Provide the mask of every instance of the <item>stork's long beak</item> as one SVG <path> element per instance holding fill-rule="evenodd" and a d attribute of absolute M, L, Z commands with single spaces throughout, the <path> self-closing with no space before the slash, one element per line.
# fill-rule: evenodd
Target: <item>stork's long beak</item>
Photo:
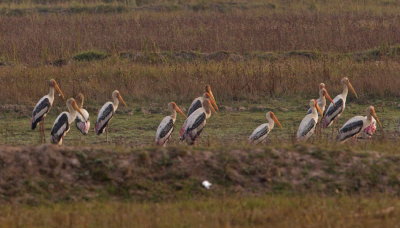
<path fill-rule="evenodd" d="M 212 96 L 211 94 L 211 99 L 209 99 L 209 100 L 211 104 L 211 106 L 210 106 L 214 112 L 215 114 L 217 109 L 218 111 L 218 109 L 217 105 L 215 101 L 212 97 Z"/>
<path fill-rule="evenodd" d="M 127 105 L 121 95 L 118 95 L 118 98 L 120 102 L 124 104 L 124 106 L 128 106 Z"/>
<path fill-rule="evenodd" d="M 281 128 L 282 128 L 282 125 L 281 124 L 273 112 L 272 114 L 272 118 L 275 123 Z"/>
<path fill-rule="evenodd" d="M 57 91 L 61 96 L 64 101 L 65 99 L 65 97 L 59 86 L 57 82 L 56 81 L 54 88 L 55 86 L 55 88 Z"/>
<path fill-rule="evenodd" d="M 82 112 L 81 111 L 81 110 L 75 101 L 74 103 L 73 101 L 72 106 L 77 112 L 79 112 L 84 120 L 87 121 Z"/>
<path fill-rule="evenodd" d="M 381 128 L 383 128 L 383 126 L 376 114 L 374 111 L 371 115 L 373 116 L 378 123 Z"/>
<path fill-rule="evenodd" d="M 211 103 L 211 105 L 209 105 L 210 108 L 213 113 L 216 113 L 216 111 L 213 106 L 214 101 L 211 99 L 209 99 Z"/>
<path fill-rule="evenodd" d="M 184 114 L 182 110 L 176 105 L 175 108 L 176 111 L 186 118 L 187 118 L 186 114 Z"/>
<path fill-rule="evenodd" d="M 317 102 L 314 103 L 315 107 L 320 114 L 322 117 L 323 115 L 323 113 L 319 106 Z"/>
<path fill-rule="evenodd" d="M 357 99 L 358 97 L 358 96 L 354 88 L 350 82 L 347 83 L 349 84 L 347 84 L 350 89 L 352 92 L 356 97 Z"/>
<path fill-rule="evenodd" d="M 326 89 L 324 89 L 325 94 L 324 92 L 324 94 L 325 98 L 329 100 L 334 106 L 335 104 L 333 100 Z"/>
<path fill-rule="evenodd" d="M 212 106 L 213 104 L 215 108 L 218 112 L 219 110 L 219 109 L 216 102 L 215 98 L 211 90 L 209 91 L 210 97 L 211 97 L 213 101 Z"/>

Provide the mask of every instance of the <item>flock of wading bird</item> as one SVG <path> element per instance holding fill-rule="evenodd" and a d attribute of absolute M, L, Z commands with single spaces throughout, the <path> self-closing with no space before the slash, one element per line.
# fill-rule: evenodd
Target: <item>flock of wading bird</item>
<path fill-rule="evenodd" d="M 168 107 L 171 112 L 171 115 L 164 117 L 157 129 L 156 134 L 155 141 L 157 145 L 165 146 L 171 137 L 176 119 L 178 113 L 185 117 L 186 119 L 179 133 L 181 141 L 185 141 L 190 145 L 194 144 L 206 125 L 207 119 L 211 117 L 212 112 L 216 112 L 218 109 L 217 103 L 209 85 L 207 85 L 203 95 L 194 99 L 189 108 L 186 116 L 175 102 L 168 103 Z M 310 100 L 309 105 L 310 107 L 306 115 L 301 122 L 296 135 L 297 140 L 302 141 L 308 140 L 314 133 L 318 124 L 322 128 L 327 128 L 333 124 L 341 115 L 344 111 L 349 88 L 356 97 L 358 96 L 348 78 L 345 77 L 340 80 L 344 90 L 332 100 L 323 82 L 319 86 L 319 98 Z M 79 106 L 74 98 L 70 98 L 65 102 L 68 110 L 59 114 L 54 123 L 51 132 L 51 143 L 61 145 L 65 136 L 69 131 L 74 121 L 77 128 L 84 136 L 88 133 L 90 128 L 89 113 L 83 107 L 84 97 L 81 93 L 76 97 L 79 101 Z M 343 142 L 351 138 L 355 138 L 362 134 L 366 137 L 371 137 L 376 130 L 376 123 L 383 127 L 377 116 L 373 106 L 369 106 L 366 111 L 366 116 L 356 116 L 348 120 L 338 131 L 337 140 Z M 59 86 L 55 80 L 51 79 L 49 82 L 50 92 L 41 98 L 34 108 L 32 115 L 31 127 L 33 131 L 39 123 L 40 126 L 41 142 L 45 142 L 44 123 L 45 118 L 52 106 L 55 96 L 55 89 L 65 101 L 65 97 Z M 108 141 L 107 127 L 109 123 L 116 111 L 120 102 L 127 106 L 119 91 L 116 90 L 112 92 L 112 101 L 106 102 L 99 111 L 95 125 L 94 130 L 98 136 L 106 131 L 106 140 Z M 266 113 L 267 123 L 262 124 L 255 129 L 248 139 L 250 143 L 255 144 L 266 141 L 268 135 L 274 127 L 275 122 L 282 129 L 282 125 L 272 111 Z M 326 110 L 327 99 L 331 102 Z"/>

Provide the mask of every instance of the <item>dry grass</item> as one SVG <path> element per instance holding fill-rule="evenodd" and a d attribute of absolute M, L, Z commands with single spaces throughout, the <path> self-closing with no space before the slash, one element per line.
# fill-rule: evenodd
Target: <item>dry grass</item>
<path fill-rule="evenodd" d="M 174 202 L 152 203 L 112 202 L 98 202 L 66 204 L 57 204 L 50 206 L 31 207 L 21 206 L 1 206 L 0 211 L 0 227 L 132 227 L 342 227 L 397 227 L 399 223 L 399 209 L 400 203 L 399 199 L 381 195 L 358 197 L 341 196 L 333 197 L 327 197 L 315 195 L 297 196 L 276 196 L 246 197 L 238 196 L 229 198 L 209 199 L 198 199 Z"/>
<path fill-rule="evenodd" d="M 281 12 L 275 12 L 259 9 L 251 10 L 237 10 L 226 13 L 207 11 L 140 12 L 116 14 L 35 14 L 17 17 L 9 16 L 0 16 L 0 31 L 2 38 L 0 44 L 0 57 L 10 61 L 33 64 L 41 63 L 61 58 L 68 58 L 81 51 L 93 49 L 103 50 L 114 54 L 126 51 L 169 51 L 192 50 L 204 52 L 212 52 L 222 50 L 241 53 L 257 51 L 312 50 L 339 52 L 347 52 L 400 43 L 400 21 L 390 14 L 373 14 L 361 12 L 347 13 L 321 13 L 309 11 Z"/>
<path fill-rule="evenodd" d="M 63 67 L 44 66 L 32 67 L 25 67 L 20 65 L 7 67 L 0 67 L 0 90 L 2 94 L 0 98 L 0 104 L 21 104 L 34 105 L 36 101 L 48 91 L 47 80 L 53 78 L 60 82 L 61 87 L 68 96 L 72 96 L 82 91 L 86 94 L 89 103 L 101 103 L 110 98 L 110 93 L 115 89 L 119 89 L 127 100 L 145 102 L 164 102 L 172 100 L 179 102 L 189 102 L 194 97 L 201 93 L 205 84 L 210 83 L 219 101 L 224 102 L 236 101 L 245 99 L 250 102 L 259 102 L 271 96 L 313 96 L 317 96 L 317 84 L 324 81 L 333 96 L 341 91 L 340 78 L 347 75 L 360 95 L 359 103 L 370 97 L 400 96 L 400 64 L 396 61 L 388 60 L 376 62 L 359 62 L 348 59 L 324 59 L 312 60 L 301 58 L 271 62 L 258 60 L 239 62 L 226 61 L 218 62 L 200 62 L 169 64 L 137 64 L 116 57 L 112 57 L 103 61 L 72 63 Z"/>

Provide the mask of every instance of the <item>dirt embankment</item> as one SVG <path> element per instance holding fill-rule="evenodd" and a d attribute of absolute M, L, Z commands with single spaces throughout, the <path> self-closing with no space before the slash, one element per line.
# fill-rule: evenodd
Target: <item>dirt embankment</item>
<path fill-rule="evenodd" d="M 280 192 L 285 191 L 324 193 L 328 194 L 384 192 L 397 195 L 400 191 L 400 156 L 379 155 L 374 153 L 358 153 L 350 151 L 328 150 L 312 146 L 297 145 L 293 147 L 274 148 L 270 147 L 238 149 L 215 149 L 205 150 L 182 147 L 131 149 L 84 148 L 62 147 L 45 145 L 33 147 L 20 147 L 0 146 L 0 202 L 14 202 L 33 203 L 89 199 L 105 197 L 128 198 L 139 200 L 156 200 L 214 194 L 219 194 L 223 192 L 252 193 Z M 213 184 L 210 190 L 206 190 L 201 184 L 202 180 L 208 180 Z"/>

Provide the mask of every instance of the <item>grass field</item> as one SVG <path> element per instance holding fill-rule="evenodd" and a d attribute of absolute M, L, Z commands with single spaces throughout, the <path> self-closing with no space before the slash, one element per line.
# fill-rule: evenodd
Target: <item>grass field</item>
<path fill-rule="evenodd" d="M 10 0 L 0 3 L 0 200 L 0 227 L 223 227 L 395 227 L 399 225 L 400 159 L 398 153 L 400 78 L 399 2 L 392 0 L 305 0 L 297 1 L 269 0 L 189 0 L 84 0 Z M 39 145 L 39 133 L 30 129 L 30 118 L 33 106 L 48 91 L 47 80 L 55 78 L 68 98 L 83 92 L 86 97 L 85 108 L 89 110 L 92 129 L 87 136 L 82 136 L 74 126 L 65 138 L 64 146 Z M 191 147 L 178 143 L 178 130 L 184 121 L 179 115 L 170 147 L 158 148 L 153 145 L 156 128 L 167 111 L 167 102 L 174 101 L 186 109 L 192 100 L 201 94 L 205 84 L 210 84 L 221 110 L 209 119 L 198 145 Z M 341 92 L 340 78 L 348 77 L 359 95 L 358 99 L 349 94 L 345 111 L 335 128 L 326 130 L 306 143 L 296 143 L 293 136 L 306 111 L 309 99 L 318 97 L 318 83 L 324 82 L 332 97 Z M 334 141 L 336 129 L 354 115 L 365 115 L 365 109 L 373 104 L 384 126 L 370 139 L 339 144 Z M 95 136 L 93 129 L 98 109 L 109 100 L 114 89 L 119 89 L 129 107 L 120 106 L 110 125 L 110 143 L 105 143 L 105 136 Z M 266 145 L 248 146 L 247 138 L 254 128 L 265 121 L 265 111 L 273 111 L 283 125 L 283 129 L 273 128 Z M 55 117 L 66 107 L 59 97 L 46 120 L 46 142 Z M 208 191 L 199 184 L 205 179 L 211 180 L 213 187 Z"/>
<path fill-rule="evenodd" d="M 275 127 L 269 136 L 270 144 L 292 143 L 300 122 L 308 107 L 300 103 L 302 99 L 287 101 L 291 98 L 278 98 L 259 104 L 249 104 L 242 102 L 227 105 L 220 102 L 222 109 L 209 120 L 203 136 L 199 145 L 214 146 L 222 143 L 233 145 L 247 143 L 247 138 L 258 125 L 266 122 L 264 114 L 268 111 L 274 111 L 284 127 L 282 129 Z M 156 130 L 160 122 L 165 115 L 169 115 L 165 104 L 152 103 L 152 105 L 133 103 L 127 108 L 121 106 L 115 117 L 110 123 L 110 145 L 141 146 L 148 146 L 153 145 Z M 6 106 L 3 111 L 7 111 L 0 120 L 0 124 L 5 127 L 1 130 L 0 143 L 15 145 L 30 145 L 38 143 L 39 132 L 30 130 L 30 107 L 22 106 Z M 377 114 L 384 126 L 383 130 L 378 130 L 372 142 L 381 140 L 396 141 L 398 132 L 400 111 L 395 105 L 395 101 L 385 101 L 377 100 L 373 103 L 377 109 Z M 98 136 L 94 134 L 93 128 L 99 107 L 88 106 L 91 117 L 91 129 L 88 135 L 84 136 L 73 126 L 65 139 L 65 145 L 83 145 L 102 144 L 106 141 L 104 135 Z M 337 129 L 349 119 L 357 115 L 365 115 L 368 104 L 353 104 L 354 98 L 350 98 L 345 112 L 336 125 L 334 135 L 330 128 L 324 130 L 321 137 L 314 137 L 315 143 L 333 143 L 336 135 Z M 64 109 L 60 103 L 46 119 L 46 129 L 47 143 L 49 140 L 51 127 L 56 117 L 56 113 L 60 113 Z M 178 132 L 184 120 L 181 116 L 178 116 L 171 144 L 179 144 Z M 186 103 L 182 108 L 189 107 Z"/>
<path fill-rule="evenodd" d="M 146 227 L 278 227 L 397 227 L 399 220 L 399 199 L 383 195 L 365 196 L 332 196 L 304 195 L 300 196 L 270 195 L 256 197 L 240 196 L 221 198 L 199 198 L 185 201 L 165 202 L 154 204 L 145 203 L 109 202 L 100 202 L 65 204 L 57 204 L 49 206 L 32 207 L 24 206 L 0 206 L 0 213 L 1 227 L 108 227 L 112 226 L 125 227 L 139 226 Z"/>

